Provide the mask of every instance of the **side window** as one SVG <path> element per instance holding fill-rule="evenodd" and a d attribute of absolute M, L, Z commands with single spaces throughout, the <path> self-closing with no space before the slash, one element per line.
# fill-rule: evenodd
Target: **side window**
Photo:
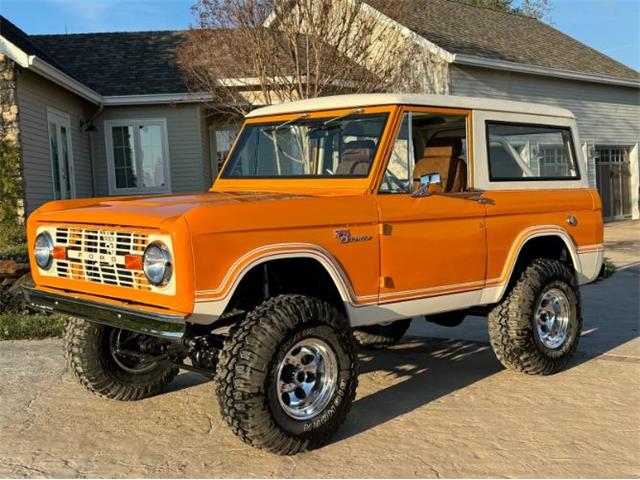
<path fill-rule="evenodd" d="M 564 127 L 493 122 L 487 122 L 487 149 L 489 164 L 490 181 L 558 180 L 571 179 L 579 179 L 579 173 L 576 162 L 575 152 L 570 129 Z"/>
<path fill-rule="evenodd" d="M 467 182 L 467 119 L 465 114 L 443 114 L 435 112 L 407 112 L 403 117 L 401 126 L 394 144 L 380 189 L 380 193 L 409 193 L 416 190 L 426 183 L 435 184 L 437 191 L 445 193 L 458 193 L 466 191 L 468 187 Z"/>
<path fill-rule="evenodd" d="M 411 173 L 413 162 L 413 150 L 411 140 L 410 142 L 411 113 L 405 113 L 402 122 L 401 127 L 396 138 L 389 160 L 380 189 L 380 193 L 406 193 L 410 191 L 411 181 Z"/>

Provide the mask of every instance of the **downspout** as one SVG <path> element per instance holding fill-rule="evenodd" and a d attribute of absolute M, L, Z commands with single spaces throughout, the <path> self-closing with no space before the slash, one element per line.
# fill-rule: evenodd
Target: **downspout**
<path fill-rule="evenodd" d="M 96 118 L 101 114 L 104 109 L 104 104 L 100 103 L 97 110 L 94 113 L 89 119 L 82 123 L 82 130 L 89 135 L 89 150 L 91 171 L 92 185 L 92 193 L 94 197 L 97 195 L 97 183 L 95 162 L 94 157 L 93 142 L 93 138 L 92 133 L 98 130 L 93 123 Z"/>

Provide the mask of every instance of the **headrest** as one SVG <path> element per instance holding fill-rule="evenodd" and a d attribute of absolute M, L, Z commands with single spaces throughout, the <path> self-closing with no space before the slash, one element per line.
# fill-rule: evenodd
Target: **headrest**
<path fill-rule="evenodd" d="M 375 142 L 371 140 L 355 140 L 357 141 L 352 141 L 344 143 L 344 150 L 366 149 L 373 150 L 375 149 Z"/>
<path fill-rule="evenodd" d="M 425 148 L 423 155 L 423 158 L 436 157 L 458 157 L 462 150 L 462 143 L 460 138 L 453 137 L 449 138 L 440 138 L 432 140 L 429 143 Z"/>

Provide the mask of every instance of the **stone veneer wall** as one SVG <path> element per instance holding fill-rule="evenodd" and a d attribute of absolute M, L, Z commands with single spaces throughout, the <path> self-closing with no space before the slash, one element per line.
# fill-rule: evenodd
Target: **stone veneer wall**
<path fill-rule="evenodd" d="M 10 59 L 0 52 L 0 103 L 1 107 L 0 130 L 0 135 L 3 140 L 10 142 L 19 142 L 18 107 L 17 101 L 16 84 L 17 69 L 15 63 Z"/>
<path fill-rule="evenodd" d="M 0 52 L 0 138 L 6 142 L 20 145 L 19 113 L 17 95 L 17 78 L 18 70 L 16 64 L 4 54 Z M 24 200 L 20 200 L 18 207 L 20 221 L 24 221 Z M 17 180 L 22 182 L 22 169 L 16 173 Z"/>

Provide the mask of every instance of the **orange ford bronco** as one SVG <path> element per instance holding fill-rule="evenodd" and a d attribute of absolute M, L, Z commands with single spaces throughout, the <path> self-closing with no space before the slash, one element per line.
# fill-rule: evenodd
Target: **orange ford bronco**
<path fill-rule="evenodd" d="M 356 341 L 363 347 L 378 348 L 398 342 L 416 316 L 441 325 L 456 326 L 469 314 L 487 316 L 492 347 L 503 366 L 529 374 L 551 374 L 563 368 L 577 349 L 582 323 L 579 285 L 597 280 L 603 260 L 601 200 L 589 186 L 574 117 L 569 111 L 548 106 L 449 96 L 375 94 L 329 97 L 260 108 L 250 113 L 218 178 L 207 193 L 167 196 L 88 199 L 48 202 L 28 219 L 31 264 L 36 287 L 25 291 L 31 306 L 71 315 L 65 337 L 67 363 L 84 387 L 97 395 L 118 400 L 136 400 L 159 393 L 182 368 L 215 376 L 221 414 L 236 435 L 249 444 L 284 455 L 326 444 L 344 420 L 353 400 L 357 383 Z"/>

